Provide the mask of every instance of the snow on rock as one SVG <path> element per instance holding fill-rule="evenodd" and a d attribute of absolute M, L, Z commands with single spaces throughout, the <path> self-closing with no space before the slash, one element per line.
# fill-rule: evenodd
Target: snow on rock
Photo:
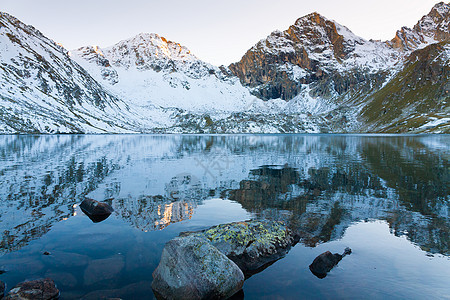
<path fill-rule="evenodd" d="M 181 133 L 340 132 L 356 131 L 363 126 L 358 115 L 368 96 L 385 86 L 404 66 L 405 59 L 412 51 L 449 38 L 449 4 L 439 3 L 411 29 L 402 28 L 391 42 L 366 40 L 353 34 L 349 29 L 316 13 L 301 17 L 285 31 L 275 31 L 250 49 L 239 62 L 226 67 L 217 67 L 200 60 L 185 47 L 156 34 L 142 33 L 109 47 L 87 46 L 69 51 L 44 36 L 34 28 L 5 13 L 0 14 L 0 133 L 56 133 L 60 132 L 95 133 L 115 133 L 172 132 Z M 448 65 L 449 51 L 446 47 L 440 58 Z"/>
<path fill-rule="evenodd" d="M 120 133 L 139 132 L 143 126 L 153 126 L 154 122 L 148 120 L 144 122 L 128 104 L 104 90 L 102 86 L 97 82 L 79 65 L 70 58 L 68 51 L 44 36 L 32 26 L 28 26 L 6 13 L 0 13 L 0 90 L 0 119 L 4 133 L 35 133 L 82 132 L 99 133 L 116 132 Z"/>
<path fill-rule="evenodd" d="M 142 33 L 132 38 L 122 41 L 110 47 L 102 49 L 97 48 L 99 53 L 95 52 L 95 59 L 86 54 L 87 47 L 72 51 L 75 60 L 86 68 L 97 80 L 106 84 L 106 88 L 131 104 L 141 107 L 168 108 L 187 110 L 185 111 L 207 113 L 219 111 L 231 112 L 242 110 L 256 100 L 239 82 L 236 78 L 231 78 L 217 67 L 204 62 L 195 57 L 187 48 L 157 35 Z M 108 76 L 104 75 L 106 69 L 115 76 Z M 110 80 L 111 77 L 116 80 Z"/>
<path fill-rule="evenodd" d="M 450 3 L 440 2 L 433 7 L 429 14 L 425 15 L 412 29 L 406 27 L 402 27 L 401 30 L 397 31 L 396 36 L 392 41 L 388 42 L 389 45 L 404 51 L 411 51 L 423 48 L 431 44 L 442 41 L 449 40 L 450 36 L 449 23 L 450 25 Z"/>

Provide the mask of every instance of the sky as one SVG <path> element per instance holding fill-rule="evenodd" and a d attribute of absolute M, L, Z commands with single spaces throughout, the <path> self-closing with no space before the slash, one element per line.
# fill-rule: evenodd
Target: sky
<path fill-rule="evenodd" d="M 0 0 L 0 11 L 11 14 L 27 24 L 32 25 L 54 41 L 62 44 L 69 50 L 88 45 L 109 46 L 143 32 L 158 34 L 187 47 L 199 58 L 215 65 L 227 65 L 240 59 L 248 49 L 275 30 L 285 30 L 299 18 L 314 11 L 347 27 L 356 34 L 366 39 L 390 40 L 395 36 L 395 32 L 403 26 L 411 27 L 439 1 L 433 0 L 278 0 L 227 0 L 223 1 L 209 0 L 157 0 L 128 0 L 124 1 L 108 0 L 79 0 L 75 1 L 59 0 Z"/>

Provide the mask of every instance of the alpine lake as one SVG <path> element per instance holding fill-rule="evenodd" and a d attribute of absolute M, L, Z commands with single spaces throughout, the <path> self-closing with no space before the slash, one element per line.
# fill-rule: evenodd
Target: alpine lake
<path fill-rule="evenodd" d="M 300 241 L 282 258 L 246 280 L 240 298 L 253 299 L 450 299 L 450 221 L 449 217 L 450 165 L 450 135 L 315 135 L 0 135 L 0 280 L 6 283 L 8 291 L 21 281 L 50 277 L 55 281 L 63 299 L 152 299 L 152 273 L 158 265 L 164 245 L 182 232 L 204 230 L 214 225 L 247 220 L 273 220 L 282 221 L 301 233 Z M 341 253 L 349 246 L 353 252 L 344 258 L 321 280 L 307 268 L 317 256 L 324 252 Z M 105 221 L 93 222 L 78 206 L 86 197 L 109 203 L 115 210 Z"/>

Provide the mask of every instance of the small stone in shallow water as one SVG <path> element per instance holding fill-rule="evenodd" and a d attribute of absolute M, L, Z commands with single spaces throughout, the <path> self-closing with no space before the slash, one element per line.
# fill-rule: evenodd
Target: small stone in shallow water
<path fill-rule="evenodd" d="M 12 289 L 10 291 L 5 300 L 37 300 L 35 299 L 44 300 L 50 300 L 59 299 L 60 293 L 52 279 L 46 278 L 30 281 L 26 281 L 18 284 Z"/>
<path fill-rule="evenodd" d="M 45 255 L 50 255 L 51 253 L 47 251 L 46 251 L 42 254 Z"/>
<path fill-rule="evenodd" d="M 58 269 L 65 269 L 69 268 L 86 266 L 90 260 L 88 256 L 83 255 L 75 253 L 65 252 L 56 250 L 50 254 L 52 255 L 42 257 L 42 261 L 47 265 L 50 265 Z"/>

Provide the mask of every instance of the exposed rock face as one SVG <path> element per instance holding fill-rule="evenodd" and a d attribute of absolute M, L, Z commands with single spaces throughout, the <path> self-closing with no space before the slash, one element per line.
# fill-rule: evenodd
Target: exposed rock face
<path fill-rule="evenodd" d="M 279 98 L 287 100 L 295 99 L 296 105 L 308 102 L 310 98 L 319 99 L 324 106 L 321 110 L 323 119 L 321 129 L 326 132 L 328 127 L 333 131 L 340 132 L 344 130 L 366 132 L 365 119 L 360 119 L 361 123 L 352 117 L 360 114 L 354 107 L 362 107 L 369 103 L 365 110 L 369 111 L 373 108 L 370 104 L 370 95 L 375 95 L 389 84 L 394 84 L 393 75 L 402 70 L 403 63 L 410 65 L 409 53 L 435 43 L 449 41 L 449 32 L 450 4 L 440 3 L 435 5 L 429 14 L 425 16 L 411 29 L 403 27 L 392 41 L 386 42 L 365 40 L 356 36 L 344 27 L 315 13 L 306 16 L 297 20 L 296 23 L 283 32 L 276 31 L 250 49 L 239 62 L 229 66 L 230 71 L 238 77 L 243 85 L 247 86 L 254 95 L 265 100 Z M 415 100 L 419 107 L 428 107 L 428 100 L 441 93 L 443 84 L 422 91 Z M 411 85 L 418 85 L 423 77 L 412 75 L 407 79 L 402 73 L 401 79 L 409 84 L 401 89 L 409 89 Z M 410 127 L 404 126 L 399 128 L 395 122 L 392 126 L 398 132 L 419 128 L 412 123 Z M 389 122 L 382 122 L 384 127 L 376 127 L 376 131 L 391 131 Z M 431 61 L 420 56 L 415 58 L 425 65 Z M 412 105 L 405 113 L 417 113 Z M 423 111 L 422 113 L 433 114 L 435 105 L 431 105 L 433 111 Z M 439 96 L 437 102 L 445 103 Z M 326 112 L 326 106 L 331 110 Z M 373 113 L 385 112 L 381 110 Z M 359 124 L 355 128 L 352 124 Z"/>
<path fill-rule="evenodd" d="M 47 278 L 45 279 L 41 279 L 30 281 L 20 283 L 11 289 L 9 293 L 5 299 L 10 300 L 53 300 L 59 298 L 60 293 L 52 279 Z"/>
<path fill-rule="evenodd" d="M 390 41 L 390 45 L 404 51 L 415 50 L 431 43 L 446 41 L 450 40 L 450 31 L 449 27 L 450 17 L 450 5 L 443 2 L 440 2 L 433 7 L 429 14 L 425 15 L 412 29 L 406 27 L 402 27 L 401 30 L 397 31 L 395 38 Z"/>
<path fill-rule="evenodd" d="M 237 222 L 215 226 L 205 231 L 198 233 L 194 233 L 195 236 L 204 236 L 218 249 L 229 258 L 235 262 L 247 277 L 260 271 L 277 260 L 285 256 L 290 249 L 292 245 L 298 241 L 298 237 L 294 236 L 284 223 L 272 221 L 249 221 L 245 222 Z"/>
<path fill-rule="evenodd" d="M 82 47 L 74 51 L 78 56 L 86 60 L 99 66 L 100 73 L 103 79 L 110 82 L 110 84 L 115 85 L 118 81 L 118 76 L 117 71 L 112 68 L 110 63 L 103 53 L 101 49 L 97 46 L 85 46 L 87 47 Z"/>
<path fill-rule="evenodd" d="M 114 210 L 108 203 L 100 202 L 93 199 L 86 198 L 80 205 L 80 207 L 85 214 L 95 223 L 100 222 L 104 220 L 110 216 L 110 215 Z"/>
<path fill-rule="evenodd" d="M 207 239 L 197 236 L 185 236 L 176 238 L 168 242 L 163 250 L 160 263 L 153 274 L 153 278 L 152 287 L 157 297 L 161 299 L 225 299 L 230 297 L 242 288 L 244 280 L 244 276 L 241 270 L 229 259 L 216 248 L 210 244 Z"/>
<path fill-rule="evenodd" d="M 365 59 L 370 56 L 372 65 L 378 65 L 379 70 L 385 69 L 395 55 L 394 51 L 390 50 L 380 42 L 368 41 L 356 36 L 347 28 L 316 13 L 313 13 L 299 19 L 284 32 L 275 31 L 264 40 L 259 42 L 245 54 L 241 61 L 230 65 L 230 69 L 241 81 L 245 85 L 251 88 L 253 94 L 263 99 L 272 99 L 279 98 L 290 100 L 299 94 L 304 84 L 319 83 L 314 94 L 329 97 L 335 92 L 342 94 L 358 83 L 371 79 L 367 71 L 361 70 L 367 68 Z M 328 86 L 327 91 L 320 91 L 323 86 Z M 328 90 L 332 84 L 336 85 L 334 90 Z M 327 85 L 320 85 L 321 81 Z M 386 53 L 386 57 L 381 57 Z"/>

